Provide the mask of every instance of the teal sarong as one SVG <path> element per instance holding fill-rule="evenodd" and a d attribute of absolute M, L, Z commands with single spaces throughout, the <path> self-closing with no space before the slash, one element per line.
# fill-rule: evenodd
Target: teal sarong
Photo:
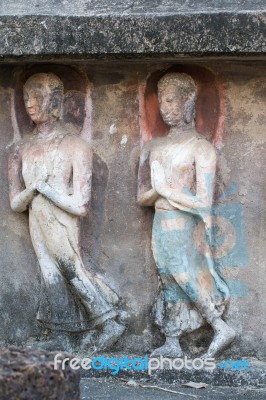
<path fill-rule="evenodd" d="M 227 285 L 215 269 L 214 263 L 211 254 L 211 246 L 208 235 L 206 235 L 205 251 L 201 251 L 195 229 L 202 220 L 198 216 L 181 210 L 167 211 L 156 210 L 153 223 L 152 244 L 154 257 L 162 285 L 162 289 L 155 307 L 156 313 L 156 322 L 161 326 L 164 333 L 168 336 L 178 336 L 186 331 L 193 331 L 202 325 L 206 319 L 209 323 L 215 318 L 221 316 L 225 308 L 226 301 L 229 297 L 229 291 Z M 206 243 L 209 243 L 209 250 L 206 254 Z"/>

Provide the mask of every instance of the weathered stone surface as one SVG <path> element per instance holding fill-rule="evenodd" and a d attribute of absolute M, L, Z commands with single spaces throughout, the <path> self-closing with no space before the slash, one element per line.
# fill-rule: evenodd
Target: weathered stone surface
<path fill-rule="evenodd" d="M 22 57 L 28 59 L 38 57 L 42 59 L 69 57 L 67 58 L 99 58 L 107 56 L 124 57 L 140 57 L 144 58 L 160 56 L 166 57 L 216 55 L 264 55 L 266 50 L 266 7 L 263 1 L 226 1 L 169 1 L 99 1 L 83 1 L 73 4 L 70 0 L 62 2 L 52 1 L 47 2 L 35 0 L 34 4 L 28 4 L 22 0 L 18 3 L 13 1 L 0 6 L 0 60 L 14 60 Z"/>
<path fill-rule="evenodd" d="M 79 400 L 79 393 L 80 371 L 71 369 L 66 362 L 66 369 L 54 370 L 54 357 L 56 353 L 51 353 L 43 351 L 20 349 L 13 347 L 11 349 L 0 349 L 0 394 L 1 400 L 9 400 L 13 399 L 20 400 L 75 400 Z M 70 355 L 65 354 L 61 354 L 61 360 Z"/>
<path fill-rule="evenodd" d="M 231 300 L 227 321 L 238 333 L 237 338 L 224 357 L 237 358 L 254 356 L 265 357 L 265 316 L 266 254 L 265 250 L 266 224 L 264 208 L 266 203 L 265 178 L 265 111 L 266 91 L 265 62 L 196 62 L 186 65 L 182 63 L 102 62 L 97 61 L 69 67 L 63 64 L 30 64 L 17 66 L 11 65 L 0 67 L 0 154 L 1 176 L 0 211 L 1 215 L 0 304 L 1 321 L 0 328 L 0 339 L 2 343 L 25 344 L 40 338 L 40 331 L 35 319 L 40 299 L 40 272 L 31 242 L 28 227 L 28 216 L 15 214 L 10 208 L 8 197 L 7 164 L 7 151 L 14 138 L 13 91 L 18 92 L 22 89 L 16 84 L 19 77 L 43 71 L 52 71 L 63 79 L 66 93 L 82 86 L 73 78 L 78 70 L 82 71 L 92 84 L 92 120 L 90 141 L 95 154 L 92 184 L 92 211 L 90 216 L 83 219 L 81 233 L 82 255 L 86 267 L 102 274 L 124 301 L 124 308 L 129 312 L 128 329 L 116 349 L 124 354 L 137 352 L 142 355 L 163 343 L 153 323 L 151 312 L 157 293 L 157 276 L 151 251 L 151 228 L 152 212 L 137 206 L 137 168 L 142 130 L 143 107 L 140 94 L 142 86 L 150 75 L 153 80 L 169 70 L 186 71 L 198 80 L 204 78 L 204 89 L 201 96 L 205 107 L 201 115 L 214 115 L 212 122 L 200 131 L 207 129 L 207 136 L 210 141 L 217 124 L 219 134 L 214 141 L 219 144 L 219 167 L 224 195 L 219 203 L 237 204 L 242 207 L 246 246 L 249 258 L 240 266 L 226 266 L 225 271 L 228 279 L 241 281 L 245 286 L 245 290 L 240 289 Z M 180 340 L 182 347 L 195 357 L 209 345 L 212 333 L 205 328 Z M 205 89 L 210 93 L 213 87 L 217 88 L 219 103 L 215 96 L 204 97 Z M 26 113 L 18 100 L 17 108 L 19 116 Z M 222 118 L 218 124 L 216 119 L 217 109 Z M 202 70 L 209 71 L 204 76 Z M 209 97 L 215 100 L 209 102 Z"/>

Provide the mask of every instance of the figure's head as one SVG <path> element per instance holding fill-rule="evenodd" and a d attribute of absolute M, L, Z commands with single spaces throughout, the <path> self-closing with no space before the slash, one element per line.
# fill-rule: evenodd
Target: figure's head
<path fill-rule="evenodd" d="M 49 121 L 50 120 L 56 120 L 60 117 L 63 98 L 63 92 L 64 90 L 62 81 L 53 73 L 38 73 L 31 76 L 26 82 L 23 89 L 24 100 L 26 109 L 28 114 L 32 120 L 36 124 Z"/>
<path fill-rule="evenodd" d="M 161 78 L 158 83 L 158 96 L 161 114 L 166 124 L 170 126 L 176 126 L 183 123 L 187 124 L 191 123 L 194 118 L 196 95 L 197 90 L 196 85 L 192 77 L 184 73 L 168 73 Z"/>

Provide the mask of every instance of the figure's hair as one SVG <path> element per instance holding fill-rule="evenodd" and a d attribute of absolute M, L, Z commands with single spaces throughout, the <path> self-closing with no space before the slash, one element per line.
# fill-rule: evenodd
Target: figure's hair
<path fill-rule="evenodd" d="M 190 123 L 194 117 L 196 97 L 197 93 L 197 87 L 192 77 L 185 73 L 168 73 L 161 78 L 158 83 L 158 92 L 159 96 L 162 94 L 166 87 L 173 86 L 177 89 L 185 103 L 185 113 L 184 118 L 186 123 Z"/>
<path fill-rule="evenodd" d="M 29 78 L 25 83 L 24 87 L 36 82 L 40 83 L 41 85 L 45 86 L 49 89 L 51 97 L 50 108 L 49 106 L 49 111 L 53 117 L 53 118 L 57 119 L 60 117 L 62 104 L 63 100 L 64 88 L 63 83 L 59 77 L 53 73 L 36 73 Z"/>

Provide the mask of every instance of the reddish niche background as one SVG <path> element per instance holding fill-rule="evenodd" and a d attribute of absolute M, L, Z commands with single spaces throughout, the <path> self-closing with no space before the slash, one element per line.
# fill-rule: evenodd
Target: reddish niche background
<path fill-rule="evenodd" d="M 187 73 L 193 78 L 197 86 L 197 92 L 196 113 L 195 122 L 196 130 L 209 140 L 218 146 L 222 139 L 224 115 L 224 103 L 223 86 L 218 75 L 211 70 L 201 66 L 195 65 L 178 65 L 170 68 L 154 72 L 150 74 L 145 84 L 140 89 L 140 122 L 142 141 L 144 142 L 158 136 L 164 136 L 168 134 L 169 128 L 164 122 L 160 114 L 158 96 L 157 84 L 161 77 L 168 73 L 175 72 Z"/>

